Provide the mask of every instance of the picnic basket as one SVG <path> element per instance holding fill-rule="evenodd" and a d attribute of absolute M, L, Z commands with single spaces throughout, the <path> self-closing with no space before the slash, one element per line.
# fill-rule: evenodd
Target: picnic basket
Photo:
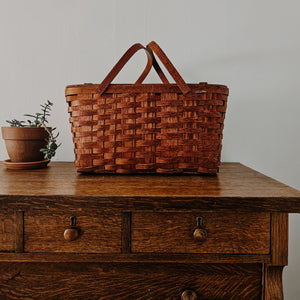
<path fill-rule="evenodd" d="M 217 173 L 220 164 L 221 144 L 228 93 L 228 89 L 225 85 L 208 84 L 204 82 L 187 85 L 163 51 L 156 42 L 151 42 L 145 47 L 138 43 L 129 48 L 106 77 L 101 84 L 92 84 L 70 85 L 66 87 L 65 93 L 70 115 L 71 130 L 73 135 L 76 168 L 78 172 L 101 173 L 165 173 L 169 174 L 178 173 Z M 145 68 L 135 84 L 111 84 L 111 82 L 131 57 L 140 49 L 145 50 L 148 60 Z M 153 66 L 161 79 L 163 84 L 146 84 L 142 83 Z M 176 83 L 170 83 L 157 62 L 155 55 L 161 61 Z"/>

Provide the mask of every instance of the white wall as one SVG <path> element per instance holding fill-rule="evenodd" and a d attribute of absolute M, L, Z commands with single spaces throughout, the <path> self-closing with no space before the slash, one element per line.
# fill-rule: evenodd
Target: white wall
<path fill-rule="evenodd" d="M 0 125 L 4 127 L 6 119 L 21 118 L 23 113 L 33 113 L 39 109 L 39 104 L 50 98 L 55 104 L 51 121 L 58 126 L 62 143 L 55 160 L 73 160 L 73 148 L 64 93 L 65 85 L 88 82 L 99 83 L 117 60 L 129 46 L 138 41 L 144 44 L 152 40 L 157 41 L 169 56 L 187 82 L 205 81 L 226 84 L 231 88 L 225 126 L 222 157 L 222 161 L 239 161 L 295 188 L 300 189 L 300 136 L 300 101 L 298 92 L 300 61 L 299 57 L 300 43 L 299 33 L 300 23 L 300 1 L 252 0 L 196 0 L 192 1 L 166 0 L 113 0 L 109 1 L 91 0 L 0 0 L 0 76 L 1 96 Z M 285 299 L 295 300 L 300 298 L 300 238 L 297 230 L 300 224 L 300 216 L 291 214 L 290 222 L 289 266 L 285 268 L 284 275 Z M 145 63 L 144 53 L 139 53 L 121 74 L 116 82 L 134 82 Z M 4 143 L 0 141 L 0 161 L 7 158 Z M 148 81 L 157 82 L 156 75 L 151 75 Z"/>

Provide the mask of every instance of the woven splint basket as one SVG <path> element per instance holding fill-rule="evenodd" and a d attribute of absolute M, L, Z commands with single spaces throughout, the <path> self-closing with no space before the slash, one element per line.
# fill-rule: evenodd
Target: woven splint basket
<path fill-rule="evenodd" d="M 139 44 L 134 44 L 122 57 L 101 84 L 93 84 L 71 85 L 66 87 L 66 99 L 69 105 L 70 120 L 75 148 L 75 163 L 78 172 L 112 173 L 217 173 L 220 160 L 222 133 L 228 93 L 228 87 L 221 85 L 214 85 L 205 83 L 193 84 L 186 84 L 165 54 L 155 42 L 150 42 L 146 48 Z M 110 84 L 114 78 L 134 53 L 141 49 L 145 49 L 148 58 L 148 62 L 143 72 L 135 84 Z M 141 84 L 153 66 L 164 84 Z M 176 83 L 171 85 L 158 64 L 153 53 L 159 58 Z"/>

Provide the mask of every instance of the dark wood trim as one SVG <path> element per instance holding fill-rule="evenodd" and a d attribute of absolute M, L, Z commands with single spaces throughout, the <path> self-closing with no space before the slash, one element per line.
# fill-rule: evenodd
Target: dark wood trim
<path fill-rule="evenodd" d="M 264 267 L 264 279 L 263 281 L 264 285 L 263 289 L 264 293 L 263 298 L 265 300 L 282 300 L 284 299 L 283 290 L 282 277 L 282 273 L 284 266 L 272 266 L 265 264 Z"/>
<path fill-rule="evenodd" d="M 121 245 L 122 249 L 121 250 L 122 253 L 130 253 L 131 251 L 131 212 L 122 212 L 121 231 L 122 236 Z"/>
<path fill-rule="evenodd" d="M 91 254 L 65 253 L 12 253 L 0 253 L 0 262 L 122 262 L 161 263 L 270 263 L 271 261 L 270 255 L 242 255 L 220 254 L 157 254 L 153 253 L 145 254 Z"/>
<path fill-rule="evenodd" d="M 272 265 L 284 266 L 288 264 L 288 213 L 272 213 L 271 216 L 271 249 Z"/>
<path fill-rule="evenodd" d="M 292 197 L 286 202 L 284 197 L 265 198 L 249 197 L 238 197 L 234 198 L 220 197 L 198 197 L 194 196 L 188 197 L 142 197 L 112 196 L 68 196 L 64 195 L 48 196 L 40 196 L 4 195 L 0 195 L 0 209 L 8 207 L 20 210 L 42 210 L 49 211 L 52 209 L 58 209 L 69 205 L 74 209 L 80 208 L 83 204 L 92 210 L 102 208 L 131 210 L 132 211 L 156 210 L 163 211 L 181 210 L 186 211 L 196 211 L 194 210 L 210 211 L 221 210 L 235 212 L 269 212 L 274 213 L 278 212 L 287 213 L 300 213 L 300 202 L 298 197 Z"/>

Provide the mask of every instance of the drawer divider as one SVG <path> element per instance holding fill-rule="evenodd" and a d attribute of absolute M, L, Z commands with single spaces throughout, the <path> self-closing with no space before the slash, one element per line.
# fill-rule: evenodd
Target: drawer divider
<path fill-rule="evenodd" d="M 122 236 L 121 245 L 121 252 L 124 253 L 131 253 L 131 212 L 122 212 L 121 231 Z"/>

